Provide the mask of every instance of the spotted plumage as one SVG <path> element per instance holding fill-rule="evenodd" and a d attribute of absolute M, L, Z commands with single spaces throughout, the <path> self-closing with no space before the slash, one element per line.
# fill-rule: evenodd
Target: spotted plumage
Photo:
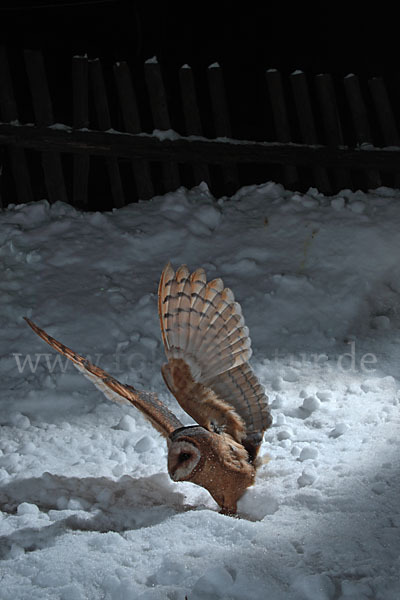
<path fill-rule="evenodd" d="M 121 383 L 100 368 L 56 340 L 28 319 L 25 320 L 41 338 L 66 357 L 111 400 L 131 403 L 142 412 L 159 432 L 167 438 L 168 450 L 168 471 L 173 481 L 190 481 L 207 489 L 225 513 L 235 513 L 237 502 L 247 487 L 254 482 L 258 462 L 257 457 L 264 431 L 271 425 L 271 418 L 265 393 L 248 362 L 251 355 L 251 347 L 248 329 L 245 325 L 240 306 L 229 288 L 225 288 L 221 279 L 207 280 L 203 268 L 190 273 L 185 264 L 175 272 L 168 263 L 161 276 L 158 293 L 158 308 L 162 337 L 168 362 L 162 366 L 162 373 L 166 384 L 181 406 L 197 422 L 196 426 L 186 426 L 154 395 Z"/>

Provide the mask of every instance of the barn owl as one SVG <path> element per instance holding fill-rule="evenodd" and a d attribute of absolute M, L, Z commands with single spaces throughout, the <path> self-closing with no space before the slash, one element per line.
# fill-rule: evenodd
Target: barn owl
<path fill-rule="evenodd" d="M 248 362 L 251 355 L 249 332 L 245 325 L 240 307 L 229 288 L 224 288 L 221 278 L 207 282 L 205 271 L 199 268 L 191 274 L 185 264 L 175 272 L 169 263 L 162 272 L 158 292 L 158 309 L 163 342 L 168 362 L 161 367 L 165 383 L 185 412 L 198 424 L 185 426 L 155 394 L 142 391 L 121 383 L 101 369 L 53 338 L 27 318 L 26 321 L 38 335 L 60 353 L 64 355 L 108 397 L 113 400 L 129 402 L 139 409 L 167 440 L 168 454 L 168 471 L 173 482 L 189 481 L 207 489 L 225 514 L 236 514 L 238 500 L 249 486 L 253 484 L 260 461 L 257 457 L 264 431 L 272 424 L 266 395 Z"/>

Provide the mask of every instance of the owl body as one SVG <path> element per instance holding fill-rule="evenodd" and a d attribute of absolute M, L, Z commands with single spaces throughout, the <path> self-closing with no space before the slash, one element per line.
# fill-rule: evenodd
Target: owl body
<path fill-rule="evenodd" d="M 248 329 L 245 325 L 240 307 L 229 288 L 225 288 L 221 279 L 207 280 L 203 268 L 190 273 L 184 264 L 175 272 L 168 263 L 161 276 L 158 292 L 158 308 L 162 338 L 168 362 L 162 366 L 162 375 L 167 386 L 183 409 L 198 425 L 185 426 L 155 395 L 140 391 L 119 382 L 107 373 L 53 338 L 28 319 L 28 323 L 40 337 L 65 356 L 109 398 L 118 401 L 128 401 L 140 410 L 160 433 L 167 438 L 168 452 L 168 472 L 173 481 L 189 481 L 207 489 L 226 514 L 236 513 L 237 502 L 247 488 L 254 483 L 258 463 L 257 456 L 265 430 L 272 424 L 266 395 L 248 362 L 251 355 L 251 346 Z"/>

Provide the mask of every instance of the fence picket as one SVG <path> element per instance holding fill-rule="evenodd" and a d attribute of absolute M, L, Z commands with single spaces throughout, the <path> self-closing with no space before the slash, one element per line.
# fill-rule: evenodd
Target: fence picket
<path fill-rule="evenodd" d="M 288 143 L 292 141 L 286 103 L 283 88 L 282 80 L 280 72 L 275 69 L 269 69 L 266 73 L 267 82 L 273 114 L 277 141 L 283 143 Z M 284 167 L 284 183 L 290 188 L 295 188 L 299 183 L 299 179 L 298 172 L 295 166 L 290 165 Z"/>
<path fill-rule="evenodd" d="M 320 104 L 327 145 L 333 147 L 344 146 L 343 134 L 338 111 L 334 86 L 331 75 L 327 74 L 321 74 L 316 76 L 315 81 Z M 351 180 L 350 173 L 343 169 L 334 169 L 333 173 L 337 188 L 341 189 L 351 187 Z"/>
<path fill-rule="evenodd" d="M 295 71 L 291 76 L 291 81 L 302 140 L 304 144 L 314 145 L 318 143 L 315 125 L 308 88 L 306 77 L 304 73 Z M 317 188 L 324 193 L 331 193 L 331 187 L 327 172 L 324 168 L 318 167 L 314 167 L 313 172 Z"/>
<path fill-rule="evenodd" d="M 4 47 L 0 47 L 0 103 L 1 117 L 4 122 L 9 122 L 18 121 L 18 113 L 10 71 L 6 52 Z M 17 196 L 17 203 L 27 203 L 33 201 L 33 195 L 30 176 L 24 149 L 11 146 L 8 150 L 10 159 L 11 167 L 15 184 Z"/>
<path fill-rule="evenodd" d="M 400 146 L 400 139 L 397 126 L 385 84 L 381 77 L 375 77 L 369 80 L 369 86 L 374 103 L 380 126 L 383 134 L 384 142 L 388 146 Z"/>
<path fill-rule="evenodd" d="M 197 99 L 193 74 L 192 69 L 187 65 L 183 65 L 179 71 L 179 76 L 185 123 L 186 135 L 193 135 L 202 136 L 203 132 L 198 104 Z M 211 186 L 210 171 L 208 165 L 204 162 L 198 162 L 193 164 L 193 168 L 195 185 L 199 185 L 204 180 L 210 188 Z"/>
<path fill-rule="evenodd" d="M 40 51 L 25 50 L 24 54 L 30 88 L 32 97 L 35 119 L 38 126 L 48 126 L 54 124 L 53 109 L 47 81 L 47 78 L 42 55 Z M 53 203 L 57 201 L 68 202 L 60 154 L 56 152 L 44 151 L 42 154 L 42 163 L 49 202 Z"/>
<path fill-rule="evenodd" d="M 372 144 L 372 137 L 368 119 L 367 109 L 363 99 L 358 77 L 353 74 L 350 74 L 344 78 L 344 84 L 347 97 L 352 115 L 353 121 L 358 143 L 361 144 Z M 365 172 L 368 184 L 371 188 L 375 188 L 381 186 L 381 180 L 379 172 L 375 170 L 369 170 Z"/>
<path fill-rule="evenodd" d="M 167 98 L 161 71 L 160 66 L 156 59 L 151 59 L 146 61 L 144 66 L 146 82 L 149 94 L 154 126 L 157 129 L 163 131 L 171 129 L 171 125 L 167 102 Z M 163 169 L 164 183 L 165 191 L 171 191 L 179 187 L 181 183 L 178 165 L 172 161 L 168 161 L 162 164 Z"/>
<path fill-rule="evenodd" d="M 119 62 L 114 65 L 114 72 L 124 124 L 126 132 L 131 133 L 140 133 L 142 130 L 137 104 L 136 95 L 133 87 L 131 75 L 128 66 L 126 62 Z M 138 159 L 132 161 L 132 168 L 139 198 L 146 200 L 154 196 L 154 187 L 151 179 L 150 166 L 148 161 Z"/>
<path fill-rule="evenodd" d="M 93 93 L 94 102 L 97 116 L 98 123 L 100 130 L 105 131 L 111 129 L 111 121 L 104 79 L 101 64 L 99 59 L 89 60 L 89 68 Z M 106 163 L 110 181 L 111 191 L 114 201 L 116 207 L 122 207 L 125 203 L 124 193 L 117 158 L 111 157 L 106 159 Z"/>
<path fill-rule="evenodd" d="M 84 56 L 74 56 L 72 63 L 73 108 L 73 125 L 75 129 L 88 128 L 89 124 L 88 91 L 88 59 Z M 76 206 L 85 206 L 88 202 L 88 182 L 90 163 L 90 155 L 81 155 L 73 155 L 73 204 Z"/>
<path fill-rule="evenodd" d="M 369 86 L 375 107 L 378 119 L 383 136 L 385 146 L 400 146 L 400 138 L 396 122 L 385 84 L 381 77 L 375 77 L 369 80 Z M 400 173 L 396 173 L 394 180 L 396 187 L 400 187 Z"/>
<path fill-rule="evenodd" d="M 222 68 L 216 63 L 209 66 L 207 71 L 213 116 L 216 135 L 218 137 L 225 137 L 230 138 L 232 135 L 228 107 L 223 79 Z M 234 193 L 239 187 L 239 180 L 236 165 L 222 168 L 222 174 L 225 190 L 229 193 Z"/>

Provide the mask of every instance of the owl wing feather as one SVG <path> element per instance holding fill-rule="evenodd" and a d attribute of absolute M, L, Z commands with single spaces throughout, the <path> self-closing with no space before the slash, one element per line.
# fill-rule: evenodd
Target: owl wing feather
<path fill-rule="evenodd" d="M 163 436 L 167 437 L 174 431 L 184 425 L 181 422 L 155 394 L 150 393 L 137 390 L 131 386 L 123 384 L 106 372 L 49 335 L 29 319 L 25 318 L 26 321 L 35 332 L 40 337 L 52 347 L 60 353 L 72 361 L 75 367 L 85 376 L 92 381 L 97 388 L 110 399 L 117 402 L 133 404 L 136 408 L 140 410 L 151 423 Z"/>
<path fill-rule="evenodd" d="M 207 283 L 203 269 L 199 269 L 190 276 L 186 266 L 180 267 L 175 274 L 169 263 L 163 271 L 159 284 L 158 301 L 160 323 L 167 359 L 182 358 L 189 364 L 192 375 L 196 381 L 203 382 L 217 375 L 248 361 L 251 355 L 250 341 L 247 327 L 245 327 L 240 305 L 236 302 L 230 288 L 224 288 L 222 279 L 215 279 Z"/>
<path fill-rule="evenodd" d="M 183 408 L 203 427 L 210 427 L 209 413 L 217 424 L 238 441 L 242 441 L 251 456 L 256 454 L 264 432 L 271 422 L 267 399 L 263 389 L 248 363 L 251 353 L 251 345 L 248 329 L 245 325 L 240 305 L 235 300 L 232 291 L 224 286 L 221 279 L 215 279 L 207 283 L 204 269 L 199 269 L 190 274 L 185 264 L 175 272 L 169 263 L 163 271 L 159 284 L 158 301 L 160 324 L 168 363 L 162 370 L 167 385 Z M 191 380 L 182 385 L 183 378 Z M 189 368 L 186 373 L 183 363 Z"/>
<path fill-rule="evenodd" d="M 269 410 L 268 401 L 264 388 L 259 382 L 256 376 L 247 362 L 216 376 L 205 383 L 221 400 L 233 405 L 236 411 L 246 425 L 246 433 L 242 441 L 252 460 L 256 457 L 262 440 L 264 431 L 271 425 L 272 421 L 271 415 Z"/>

